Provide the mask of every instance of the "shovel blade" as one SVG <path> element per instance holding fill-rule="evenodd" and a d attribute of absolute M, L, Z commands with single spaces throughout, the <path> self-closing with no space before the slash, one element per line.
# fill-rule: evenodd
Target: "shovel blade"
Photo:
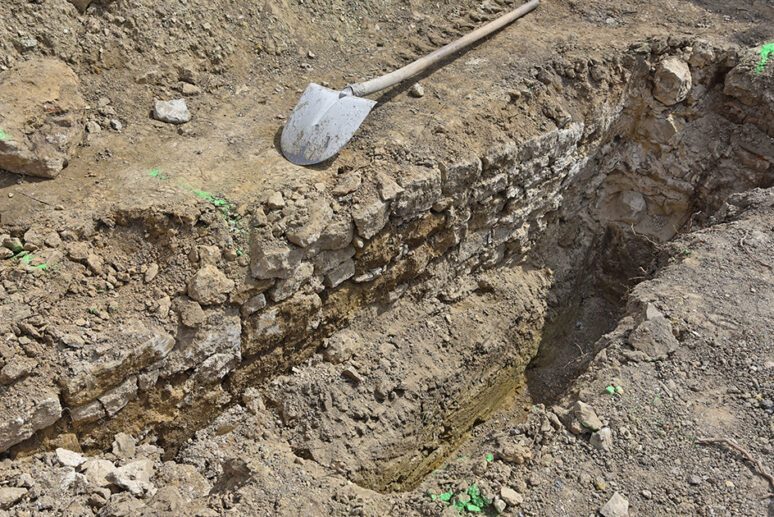
<path fill-rule="evenodd" d="M 291 162 L 298 165 L 307 165 L 319 163 L 335 155 L 351 138 L 371 110 L 376 105 L 375 101 L 350 95 L 341 97 L 339 92 L 311 83 L 306 89 L 290 116 L 283 130 L 280 143 L 283 155 Z"/>

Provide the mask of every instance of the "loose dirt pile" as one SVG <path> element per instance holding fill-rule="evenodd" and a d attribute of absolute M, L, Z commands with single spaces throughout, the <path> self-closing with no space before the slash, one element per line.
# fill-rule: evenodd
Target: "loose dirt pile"
<path fill-rule="evenodd" d="M 312 168 L 293 167 L 276 148 L 283 122 L 308 81 L 339 87 L 397 68 L 513 7 L 509 2 L 267 2 L 14 0 L 0 4 L 0 168 L 0 226 L 0 511 L 15 515 L 591 515 L 767 515 L 772 487 L 758 469 L 772 469 L 774 342 L 774 58 L 769 63 L 774 11 L 764 1 L 544 2 L 536 12 L 412 83 L 389 90 L 350 144 L 336 158 Z"/>

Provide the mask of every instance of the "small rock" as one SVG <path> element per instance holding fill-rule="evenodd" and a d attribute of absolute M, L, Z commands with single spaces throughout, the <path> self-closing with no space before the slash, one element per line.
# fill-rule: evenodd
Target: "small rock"
<path fill-rule="evenodd" d="M 220 260 L 222 256 L 222 253 L 219 247 L 215 246 L 199 246 L 198 251 L 199 261 L 202 266 L 207 265 L 216 265 Z"/>
<path fill-rule="evenodd" d="M 64 466 L 71 467 L 75 468 L 83 464 L 87 460 L 84 456 L 76 452 L 67 449 L 61 448 L 57 448 L 55 451 L 56 458 L 59 463 Z"/>
<path fill-rule="evenodd" d="M 91 134 L 96 134 L 101 132 L 101 127 L 97 122 L 93 121 L 89 121 L 86 125 L 86 131 Z"/>
<path fill-rule="evenodd" d="M 701 484 L 703 479 L 699 476 L 694 474 L 694 475 L 689 476 L 688 481 L 690 485 L 697 486 Z"/>
<path fill-rule="evenodd" d="M 356 383 L 361 383 L 363 379 L 359 373 L 352 367 L 348 367 L 342 370 L 342 375 L 352 380 Z"/>
<path fill-rule="evenodd" d="M 86 242 L 74 242 L 69 245 L 67 250 L 69 258 L 75 261 L 84 262 L 88 257 L 90 253 L 89 246 Z"/>
<path fill-rule="evenodd" d="M 647 303 L 645 311 L 645 320 L 652 320 L 658 318 L 664 318 L 663 314 L 651 303 Z"/>
<path fill-rule="evenodd" d="M 423 86 L 419 83 L 416 83 L 410 88 L 409 93 L 412 97 L 419 98 L 423 97 L 425 95 L 425 91 Z"/>
<path fill-rule="evenodd" d="M 193 299 L 204 305 L 210 305 L 225 302 L 227 294 L 234 289 L 235 285 L 234 281 L 230 280 L 226 275 L 213 265 L 206 265 L 200 269 L 188 283 L 188 295 Z"/>
<path fill-rule="evenodd" d="M 157 263 L 151 263 L 145 273 L 144 278 L 145 283 L 149 283 L 153 281 L 157 275 L 159 271 L 159 267 Z"/>
<path fill-rule="evenodd" d="M 604 478 L 600 477 L 595 477 L 592 482 L 592 483 L 596 490 L 602 491 L 606 490 L 607 486 L 607 482 Z"/>
<path fill-rule="evenodd" d="M 358 231 L 359 235 L 366 239 L 369 239 L 378 233 L 386 224 L 389 219 L 389 204 L 380 199 L 376 199 L 374 194 L 374 198 L 366 199 L 353 206 L 352 216 Z"/>
<path fill-rule="evenodd" d="M 332 194 L 336 196 L 342 196 L 348 194 L 357 190 L 360 185 L 362 180 L 360 174 L 354 172 L 350 172 L 341 177 L 336 186 L 332 189 Z"/>
<path fill-rule="evenodd" d="M 158 306 L 156 310 L 157 314 L 162 318 L 166 318 L 169 314 L 171 307 L 172 303 L 171 299 L 168 295 L 162 297 L 158 302 Z"/>
<path fill-rule="evenodd" d="M 514 490 L 508 487 L 503 486 L 500 491 L 500 496 L 504 502 L 511 506 L 517 506 L 523 503 L 523 496 Z"/>
<path fill-rule="evenodd" d="M 590 439 L 591 445 L 598 449 L 606 451 L 610 451 L 612 447 L 612 433 L 610 429 L 605 427 L 593 433 Z"/>
<path fill-rule="evenodd" d="M 156 100 L 154 108 L 154 117 L 158 120 L 169 123 L 178 124 L 186 123 L 191 120 L 191 114 L 188 109 L 185 100 L 181 98 L 168 101 Z"/>
<path fill-rule="evenodd" d="M 266 306 L 266 299 L 264 293 L 259 294 L 255 295 L 249 299 L 242 305 L 241 310 L 243 317 L 247 317 L 262 309 Z"/>
<path fill-rule="evenodd" d="M 383 201 L 389 201 L 395 198 L 405 190 L 392 178 L 388 174 L 381 173 L 377 175 L 378 191 L 380 196 Z"/>
<path fill-rule="evenodd" d="M 19 46 L 22 51 L 28 51 L 33 49 L 37 47 L 38 41 L 33 37 L 24 37 L 19 40 Z"/>
<path fill-rule="evenodd" d="M 315 243 L 320 237 L 323 231 L 333 216 L 333 212 L 328 202 L 324 199 L 320 198 L 311 202 L 307 209 L 305 217 L 301 217 L 287 228 L 286 232 L 286 236 L 289 241 L 301 247 L 306 247 Z"/>
<path fill-rule="evenodd" d="M 611 498 L 599 511 L 603 517 L 629 517 L 629 502 L 622 495 L 617 492 L 616 491 Z"/>
<path fill-rule="evenodd" d="M 596 431 L 602 428 L 602 424 L 596 414 L 590 406 L 581 401 L 577 401 L 573 408 L 573 414 L 578 421 L 583 427 L 585 429 L 589 431 Z"/>
<path fill-rule="evenodd" d="M 488 467 L 488 463 L 485 459 L 481 459 L 475 463 L 472 468 L 474 474 L 478 476 L 483 476 L 486 472 Z"/>
<path fill-rule="evenodd" d="M 47 233 L 44 237 L 44 242 L 46 246 L 53 248 L 57 248 L 62 245 L 62 241 L 58 233 L 53 231 Z"/>
<path fill-rule="evenodd" d="M 183 325 L 192 328 L 198 327 L 206 321 L 206 314 L 198 303 L 194 301 L 184 301 L 180 307 L 180 315 Z"/>
<path fill-rule="evenodd" d="M 112 453 L 120 458 L 129 459 L 134 457 L 136 450 L 136 441 L 132 436 L 124 433 L 119 433 L 115 435 L 112 445 Z"/>
<path fill-rule="evenodd" d="M 195 85 L 183 81 L 181 89 L 181 93 L 186 96 L 192 96 L 197 95 L 201 93 L 201 88 Z"/>
<path fill-rule="evenodd" d="M 283 197 L 281 192 L 275 191 L 269 196 L 267 200 L 267 204 L 270 209 L 280 209 L 285 207 L 286 203 Z"/>
<path fill-rule="evenodd" d="M 8 237 L 3 238 L 3 246 L 8 249 L 15 253 L 23 251 L 24 249 L 23 245 L 20 239 L 16 237 Z"/>
<path fill-rule="evenodd" d="M 122 124 L 119 119 L 111 119 L 110 121 L 110 125 L 112 129 L 118 132 L 122 131 L 123 127 Z"/>
<path fill-rule="evenodd" d="M 17 481 L 17 486 L 20 487 L 30 488 L 35 486 L 35 481 L 29 473 L 23 472 L 19 477 Z"/>
<path fill-rule="evenodd" d="M 499 457 L 504 461 L 505 461 L 517 464 L 522 464 L 531 459 L 532 455 L 530 449 L 523 445 L 519 444 L 508 444 L 499 453 Z"/>
<path fill-rule="evenodd" d="M 104 263 L 102 258 L 98 255 L 91 253 L 86 257 L 86 264 L 93 273 L 98 276 L 103 274 L 104 270 Z"/>
<path fill-rule="evenodd" d="M 121 488 L 128 490 L 132 495 L 140 496 L 153 490 L 153 486 L 150 481 L 153 474 L 153 462 L 148 459 L 143 459 L 128 464 L 115 470 L 107 475 L 107 480 Z"/>
<path fill-rule="evenodd" d="M 0 371 L 0 385 L 5 385 L 13 382 L 28 375 L 37 365 L 36 361 L 23 355 L 17 354 L 10 360 L 6 364 Z"/>
<path fill-rule="evenodd" d="M 27 493 L 27 489 L 19 487 L 0 487 L 0 509 L 7 510 L 11 508 L 15 504 Z"/>
<path fill-rule="evenodd" d="M 644 498 L 649 500 L 653 498 L 652 492 L 646 489 L 645 489 L 641 491 L 641 494 Z"/>
<path fill-rule="evenodd" d="M 102 459 L 90 459 L 83 463 L 81 469 L 90 484 L 97 487 L 107 487 L 110 483 L 107 478 L 116 468 L 112 462 Z"/>

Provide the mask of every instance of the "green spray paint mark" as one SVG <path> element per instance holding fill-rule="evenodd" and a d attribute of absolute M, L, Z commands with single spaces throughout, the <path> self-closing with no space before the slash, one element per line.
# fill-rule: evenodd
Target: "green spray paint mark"
<path fill-rule="evenodd" d="M 6 133 L 0 127 L 0 140 L 10 140 L 11 138 L 11 136 Z"/>
<path fill-rule="evenodd" d="M 39 269 L 44 270 L 48 269 L 48 265 L 44 263 L 34 266 L 30 265 L 34 255 L 26 251 L 24 251 L 17 254 L 14 258 L 19 259 L 22 263 L 26 264 L 28 268 L 33 269 Z"/>
<path fill-rule="evenodd" d="M 494 458 L 495 457 L 491 454 L 487 454 L 486 457 L 486 461 L 488 462 L 492 462 Z"/>
<path fill-rule="evenodd" d="M 229 223 L 233 229 L 239 229 L 240 225 L 239 217 L 232 209 L 232 204 L 225 199 L 218 197 L 199 189 L 195 188 L 180 180 L 176 183 L 181 187 L 199 197 L 207 201 L 217 208 L 218 208 L 222 215 Z M 167 179 L 170 177 L 160 169 L 153 169 L 147 174 L 151 177 L 162 179 Z"/>
<path fill-rule="evenodd" d="M 756 72 L 759 74 L 763 72 L 765 66 L 772 54 L 774 54 L 774 42 L 766 44 L 762 47 L 761 52 L 761 60 L 759 64 L 756 69 Z"/>

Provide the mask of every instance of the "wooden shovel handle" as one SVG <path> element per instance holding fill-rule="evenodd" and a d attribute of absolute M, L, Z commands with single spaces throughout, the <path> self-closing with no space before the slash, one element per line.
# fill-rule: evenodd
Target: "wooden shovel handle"
<path fill-rule="evenodd" d="M 425 70 L 452 54 L 505 26 L 535 9 L 539 4 L 541 0 L 532 0 L 527 3 L 487 24 L 459 39 L 399 69 L 385 75 L 363 82 L 350 85 L 345 88 L 343 94 L 351 94 L 360 97 L 374 93 L 399 83 Z"/>

